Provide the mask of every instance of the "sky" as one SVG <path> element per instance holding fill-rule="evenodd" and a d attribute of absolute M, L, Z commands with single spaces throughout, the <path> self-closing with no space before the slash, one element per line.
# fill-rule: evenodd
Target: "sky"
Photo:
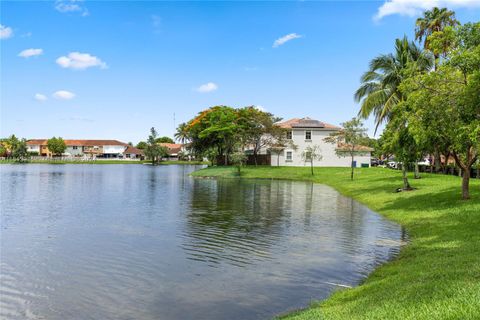
<path fill-rule="evenodd" d="M 255 105 L 282 118 L 309 117 L 337 125 L 357 115 L 359 106 L 352 97 L 371 58 L 392 51 L 395 38 L 413 36 L 415 20 L 423 10 L 435 5 L 446 6 L 456 11 L 457 17 L 462 23 L 480 20 L 480 0 L 407 0 L 363 1 L 229 2 L 93 1 L 0 1 L 0 135 L 4 137 L 11 134 L 27 138 L 47 138 L 58 136 L 68 139 L 114 139 L 134 143 L 147 138 L 150 127 L 155 127 L 160 135 L 172 136 L 179 123 L 187 121 L 203 110 L 216 105 L 239 107 Z M 373 118 L 364 123 L 373 137 Z"/>

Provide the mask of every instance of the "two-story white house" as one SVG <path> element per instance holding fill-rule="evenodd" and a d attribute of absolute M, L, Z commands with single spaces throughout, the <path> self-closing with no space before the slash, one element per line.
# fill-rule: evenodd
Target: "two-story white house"
<path fill-rule="evenodd" d="M 344 156 L 338 156 L 337 151 L 346 150 L 344 144 L 341 145 L 328 143 L 324 139 L 330 135 L 330 133 L 343 129 L 340 127 L 306 117 L 301 119 L 297 118 L 278 123 L 277 125 L 287 130 L 287 139 L 291 142 L 281 147 L 270 148 L 271 162 L 271 166 L 301 166 L 310 165 L 310 161 L 306 163 L 302 156 L 302 154 L 308 146 L 313 146 L 315 145 L 319 147 L 322 158 L 321 160 L 314 160 L 314 166 L 338 167 L 351 167 L 351 158 L 349 154 L 345 152 Z M 356 153 L 354 162 L 354 166 L 358 167 L 365 166 L 370 166 L 372 148 L 361 146 L 355 146 Z"/>
<path fill-rule="evenodd" d="M 141 158 L 143 157 L 143 151 L 128 145 L 129 144 L 116 140 L 74 140 L 66 139 L 64 141 L 66 145 L 66 149 L 62 156 L 73 157 L 100 158 L 121 158 L 125 157 L 130 159 Z M 52 156 L 52 154 L 48 148 L 47 143 L 48 139 L 33 139 L 27 141 L 27 152 L 35 153 L 41 156 Z"/>

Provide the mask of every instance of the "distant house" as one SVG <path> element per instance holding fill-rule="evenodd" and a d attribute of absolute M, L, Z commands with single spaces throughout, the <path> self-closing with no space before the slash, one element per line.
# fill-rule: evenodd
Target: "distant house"
<path fill-rule="evenodd" d="M 104 158 L 123 158 L 128 154 L 130 158 L 143 158 L 143 152 L 136 148 L 131 147 L 126 143 L 116 140 L 68 140 L 64 140 L 67 148 L 62 155 L 72 157 Z M 48 139 L 32 139 L 27 141 L 27 152 L 36 153 L 41 156 L 52 156 L 52 154 L 48 148 L 47 143 Z"/>
<path fill-rule="evenodd" d="M 179 158 L 180 153 L 185 152 L 185 149 L 183 144 L 167 143 L 160 143 L 158 144 L 162 146 L 167 148 L 168 158 L 174 160 Z"/>
<path fill-rule="evenodd" d="M 342 128 L 331 124 L 308 118 L 296 118 L 281 122 L 276 124 L 287 130 L 287 138 L 291 143 L 291 145 L 270 148 L 267 152 L 271 153 L 271 166 L 302 166 L 306 164 L 302 158 L 302 154 L 308 146 L 318 145 L 321 151 L 322 160 L 314 160 L 314 166 L 347 167 L 351 167 L 351 158 L 345 153 L 345 157 L 337 155 L 337 151 L 348 151 L 348 146 L 344 144 L 333 144 L 325 142 L 324 139 L 332 133 L 341 130 Z M 357 153 L 355 159 L 354 166 L 370 166 L 371 153 L 374 149 L 364 146 L 358 146 L 354 149 Z M 294 149 L 293 145 L 297 146 Z"/>
<path fill-rule="evenodd" d="M 143 150 L 139 149 L 129 145 L 125 150 L 124 153 L 124 157 L 127 159 L 138 159 L 136 158 L 142 159 L 144 158 L 144 154 Z"/>

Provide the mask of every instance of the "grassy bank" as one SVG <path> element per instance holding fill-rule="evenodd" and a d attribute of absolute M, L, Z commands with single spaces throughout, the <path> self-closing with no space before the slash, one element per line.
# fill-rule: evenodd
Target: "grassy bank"
<path fill-rule="evenodd" d="M 401 187 L 401 175 L 399 171 L 376 168 L 358 169 L 355 180 L 350 182 L 348 168 L 316 168 L 313 178 L 309 172 L 309 168 L 264 167 L 242 169 L 242 178 L 269 178 L 314 181 L 332 186 L 340 192 L 357 200 L 379 213 L 404 226 L 409 234 L 410 242 L 401 252 L 398 258 L 375 270 L 362 285 L 352 289 L 338 291 L 325 301 L 314 303 L 307 309 L 286 315 L 284 319 L 454 319 L 480 319 L 480 179 L 471 179 L 471 201 L 461 201 L 461 179 L 454 176 L 423 174 L 420 180 L 410 180 L 416 191 L 397 193 L 393 192 L 397 187 Z M 235 178 L 235 168 L 206 168 L 193 173 L 194 176 Z"/>
<path fill-rule="evenodd" d="M 146 163 L 150 165 L 151 161 L 121 160 L 99 160 L 85 161 L 53 160 L 30 160 L 26 162 L 20 162 L 13 160 L 0 160 L 0 164 L 31 164 L 29 163 L 36 164 L 101 164 L 99 165 L 106 164 L 142 164 Z M 170 165 L 174 164 L 181 165 L 198 165 L 207 164 L 206 162 L 196 161 L 162 161 L 159 165 Z"/>

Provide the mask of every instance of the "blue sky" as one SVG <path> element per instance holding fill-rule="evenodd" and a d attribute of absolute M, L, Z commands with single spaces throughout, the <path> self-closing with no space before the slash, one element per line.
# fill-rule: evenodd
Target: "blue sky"
<path fill-rule="evenodd" d="M 188 120 L 202 110 L 215 105 L 243 106 L 257 105 L 285 119 L 307 116 L 335 124 L 345 121 L 357 114 L 358 106 L 352 98 L 370 59 L 379 54 L 391 52 L 395 38 L 413 34 L 414 21 L 425 4 L 418 0 L 378 1 L 260 2 L 61 1 L 51 2 L 1 2 L 1 123 L 1 136 L 13 134 L 29 138 L 47 138 L 55 135 L 67 138 L 102 138 L 136 142 L 146 138 L 150 127 L 154 126 L 160 134 L 172 136 L 175 124 Z M 478 21 L 480 16 L 480 1 L 461 0 L 462 5 L 454 7 L 461 22 Z M 368 129 L 373 129 L 372 119 L 366 122 Z M 447 5 L 450 0 L 434 0 Z"/>

